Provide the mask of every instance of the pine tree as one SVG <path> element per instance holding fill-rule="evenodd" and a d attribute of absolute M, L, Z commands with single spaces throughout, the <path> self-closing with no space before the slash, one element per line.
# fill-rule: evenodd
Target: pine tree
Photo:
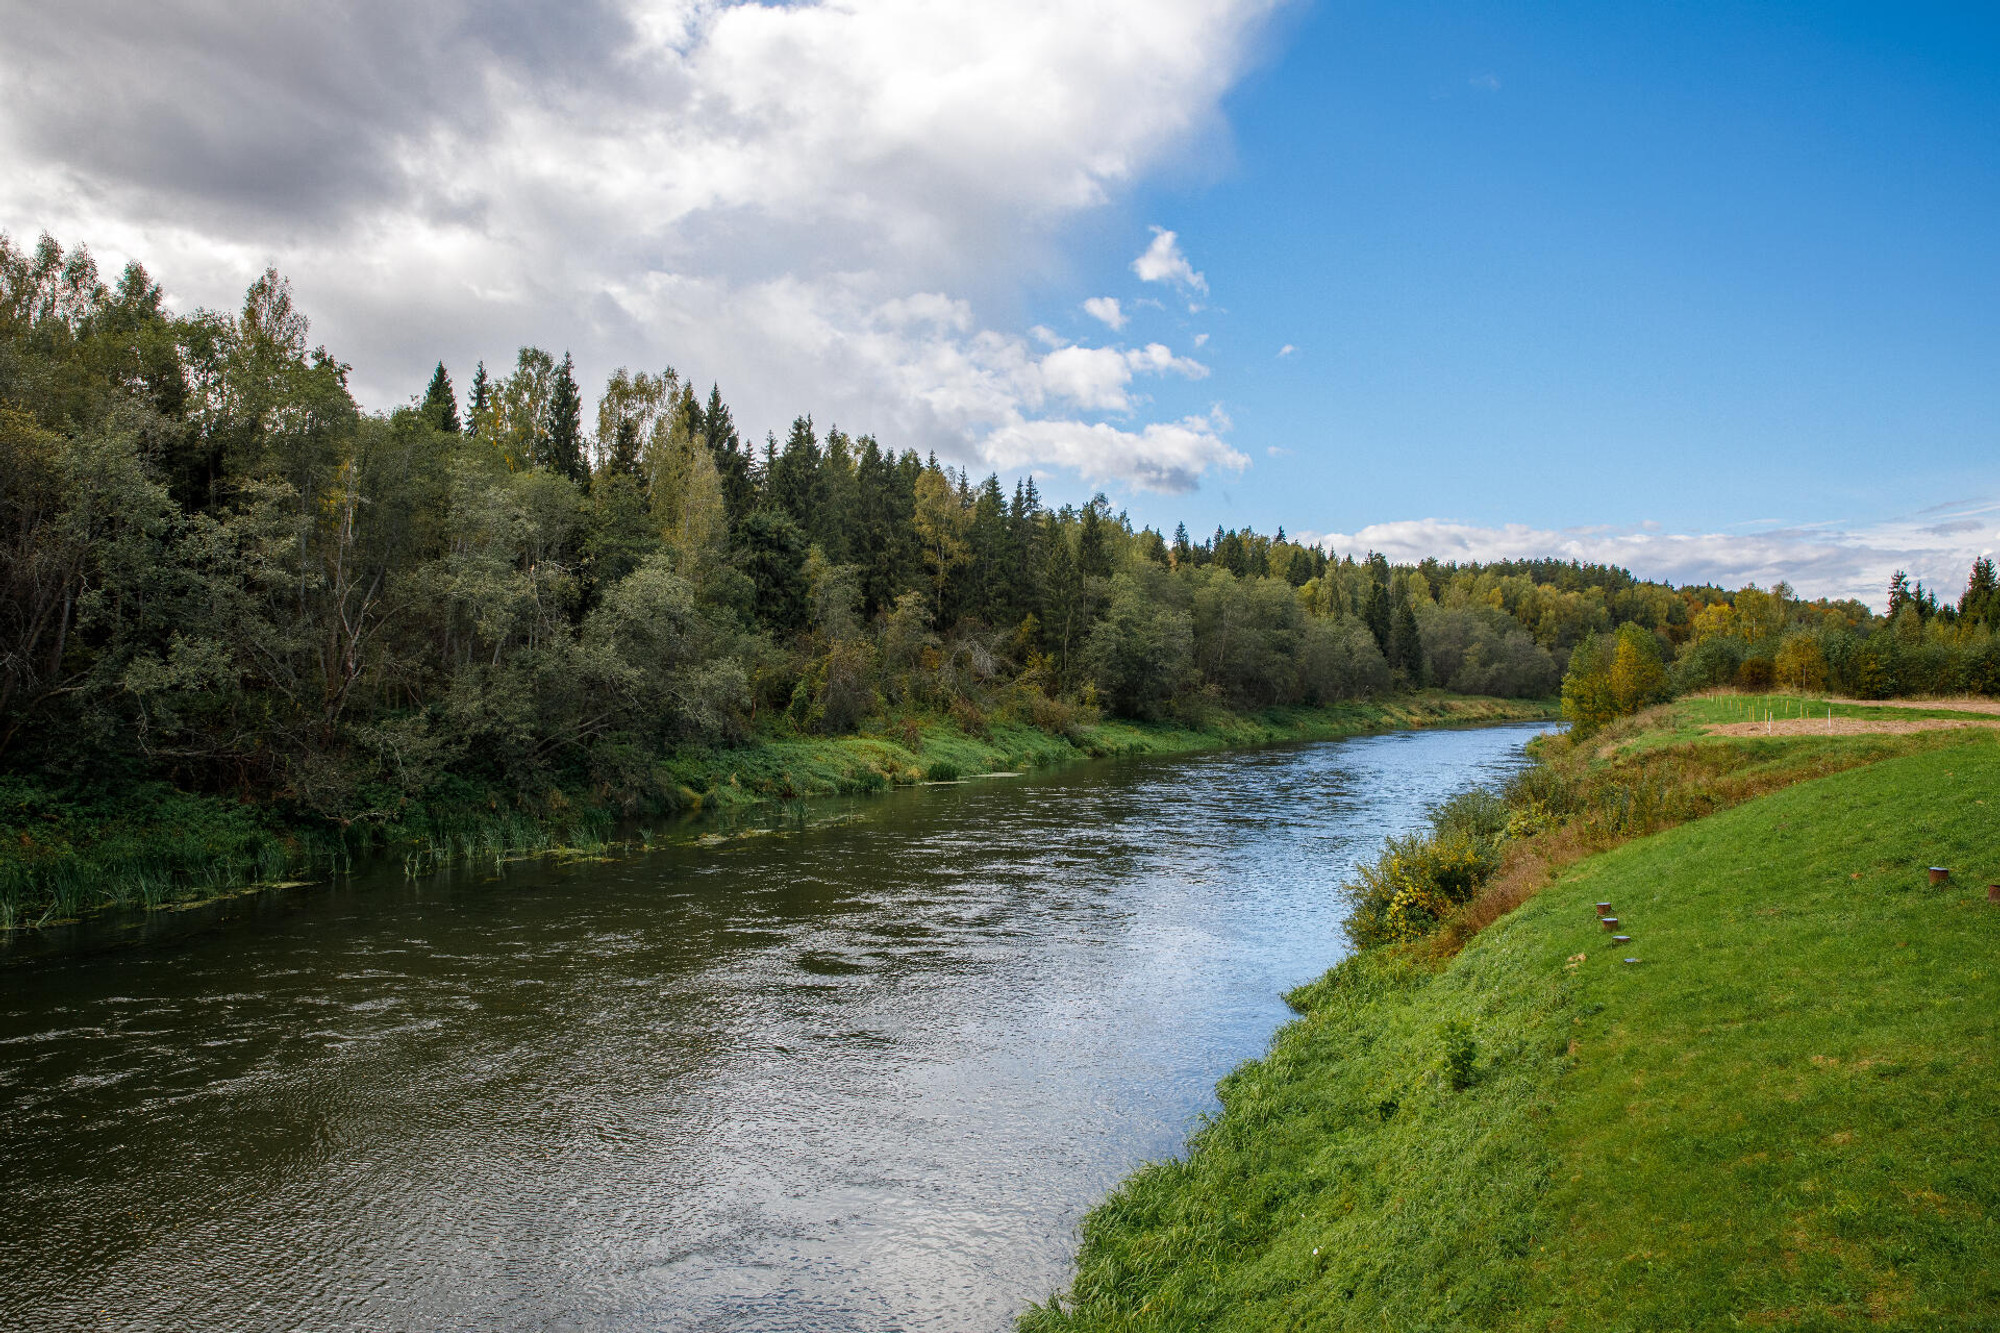
<path fill-rule="evenodd" d="M 588 483 L 589 473 L 582 446 L 581 413 L 581 398 L 575 378 L 572 357 L 566 352 L 557 372 L 549 400 L 544 435 L 547 455 L 543 462 L 549 469 L 583 485 Z"/>
<path fill-rule="evenodd" d="M 435 428 L 455 434 L 462 432 L 456 397 L 448 372 L 441 361 L 437 365 L 426 392 L 420 410 Z"/>

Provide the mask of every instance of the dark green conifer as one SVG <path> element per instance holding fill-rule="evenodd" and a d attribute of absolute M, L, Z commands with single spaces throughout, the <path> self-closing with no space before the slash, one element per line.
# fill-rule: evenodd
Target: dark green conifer
<path fill-rule="evenodd" d="M 1398 595 L 1395 600 L 1386 655 L 1390 666 L 1404 672 L 1412 687 L 1421 687 L 1425 684 L 1426 664 L 1417 622 L 1412 604 L 1406 596 Z"/>
<path fill-rule="evenodd" d="M 1981 556 L 1974 560 L 1965 593 L 1961 597 L 1958 607 L 1960 614 L 1967 619 L 1992 624 L 2000 621 L 2000 580 L 1996 579 L 1995 565 L 1991 557 Z"/>
<path fill-rule="evenodd" d="M 447 370 L 441 361 L 437 365 L 426 392 L 420 410 L 436 429 L 458 435 L 462 429 L 455 393 Z"/>
<path fill-rule="evenodd" d="M 557 372 L 549 400 L 544 433 L 547 455 L 543 462 L 551 470 L 582 484 L 587 484 L 589 473 L 583 450 L 581 419 L 581 397 L 576 383 L 571 355 L 567 351 Z"/>
<path fill-rule="evenodd" d="M 1391 600 L 1385 583 L 1371 581 L 1361 607 L 1361 617 L 1368 627 L 1385 659 L 1389 659 L 1392 622 Z"/>
<path fill-rule="evenodd" d="M 1888 587 L 1888 597 L 1887 616 L 1893 620 L 1905 605 L 1915 600 L 1906 571 L 1899 569 L 1894 572 Z"/>
<path fill-rule="evenodd" d="M 469 405 L 469 410 L 464 420 L 464 432 L 468 435 L 476 434 L 491 404 L 491 387 L 489 377 L 482 359 L 477 365 Z"/>

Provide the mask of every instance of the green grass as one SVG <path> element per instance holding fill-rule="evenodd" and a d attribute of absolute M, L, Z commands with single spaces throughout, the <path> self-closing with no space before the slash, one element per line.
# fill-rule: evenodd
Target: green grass
<path fill-rule="evenodd" d="M 1196 1135 L 1187 1158 L 1146 1168 L 1086 1220 L 1076 1283 L 1060 1304 L 1024 1316 L 1025 1329 L 1464 1329 L 1991 1328 L 2000 1302 L 2000 1099 L 1995 1067 L 2000 915 L 1982 889 L 1999 874 L 2000 744 L 1983 731 L 1792 787 L 1586 860 L 1435 969 L 1379 949 L 1353 959 L 1291 997 L 1303 1016 L 1276 1036 L 1270 1054 L 1223 1081 L 1221 1114 Z M 1614 948 L 1589 905 L 1613 902 L 1633 943 Z M 1955 882 L 1931 888 L 1924 866 L 1951 865 Z"/>
<path fill-rule="evenodd" d="M 376 821 L 340 826 L 257 803 L 145 784 L 112 793 L 61 790 L 35 777 L 0 775 L 0 929 L 41 926 L 109 908 L 177 906 L 227 896 L 274 882 L 349 870 L 363 858 L 386 858 L 418 873 L 446 862 L 535 854 L 609 851 L 632 821 L 827 796 L 864 794 L 913 783 L 1054 766 L 1114 755 L 1168 755 L 1252 744 L 1328 738 L 1390 729 L 1554 717 L 1553 702 L 1474 698 L 1429 691 L 1382 701 L 1239 715 L 1216 711 L 1203 726 L 1108 721 L 1057 732 L 999 718 L 971 733 L 949 718 L 921 715 L 892 719 L 856 736 L 820 737 L 773 730 L 729 750 L 688 749 L 669 758 L 647 775 L 648 794 L 621 800 L 586 791 L 553 790 L 530 796 L 460 784 Z"/>

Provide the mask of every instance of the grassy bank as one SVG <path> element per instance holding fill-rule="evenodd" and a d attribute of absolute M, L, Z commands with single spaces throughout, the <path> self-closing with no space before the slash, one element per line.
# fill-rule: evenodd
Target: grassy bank
<path fill-rule="evenodd" d="M 2000 914 L 1982 887 L 2000 877 L 1991 801 L 2000 801 L 2000 742 L 1988 731 L 1859 738 L 1658 740 L 1691 720 L 1672 709 L 1595 741 L 1562 780 L 1630 794 L 1654 779 L 1663 811 L 1676 790 L 1693 792 L 1681 815 L 1708 815 L 1561 866 L 1538 892 L 1451 951 L 1433 937 L 1363 952 L 1289 998 L 1302 1016 L 1221 1086 L 1223 1111 L 1196 1135 L 1187 1158 L 1144 1169 L 1086 1220 L 1077 1281 L 1061 1302 L 1025 1316 L 1026 1329 L 1415 1329 L 1988 1328 L 2000 1300 L 2000 1082 L 1995 1070 Z M 1591 905 L 1612 902 L 1631 944 L 1613 946 Z M 1951 882 L 1929 885 L 1929 864 L 1951 866 Z"/>
<path fill-rule="evenodd" d="M 0 928 L 36 926 L 106 908 L 183 905 L 277 882 L 350 870 L 362 858 L 386 856 L 418 869 L 450 860 L 567 849 L 600 850 L 633 822 L 805 797 L 867 793 L 920 782 L 1052 766 L 1117 755 L 1169 755 L 1243 745 L 1329 738 L 1403 728 L 1554 717 L 1550 703 L 1453 696 L 1432 691 L 1379 701 L 1238 715 L 1217 710 L 1198 725 L 1064 719 L 1063 730 L 995 719 L 970 732 L 949 717 L 901 717 L 850 736 L 818 737 L 773 731 L 734 749 L 682 751 L 622 790 L 555 790 L 525 795 L 458 783 L 419 803 L 403 802 L 374 819 L 336 827 L 279 804 L 188 793 L 157 783 L 94 791 L 61 788 L 32 776 L 0 776 Z"/>

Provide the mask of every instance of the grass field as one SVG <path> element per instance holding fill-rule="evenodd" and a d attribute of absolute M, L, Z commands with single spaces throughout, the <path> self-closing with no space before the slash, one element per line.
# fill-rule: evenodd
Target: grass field
<path fill-rule="evenodd" d="M 1022 1320 L 1027 1329 L 1935 1329 L 1993 1329 L 2000 1306 L 2000 969 L 2000 906 L 1987 903 L 1984 885 L 2000 881 L 2000 741 L 1985 731 L 1914 736 L 1906 753 L 1790 787 L 1583 861 L 1441 965 L 1386 949 L 1356 957 L 1291 997 L 1303 1016 L 1222 1085 L 1223 1112 L 1197 1134 L 1188 1158 L 1147 1168 L 1088 1218 L 1074 1290 Z M 1593 902 L 1611 901 L 1631 944 L 1614 946 L 1595 920 Z M 1946 885 L 1927 882 L 1932 863 L 1953 869 Z"/>

